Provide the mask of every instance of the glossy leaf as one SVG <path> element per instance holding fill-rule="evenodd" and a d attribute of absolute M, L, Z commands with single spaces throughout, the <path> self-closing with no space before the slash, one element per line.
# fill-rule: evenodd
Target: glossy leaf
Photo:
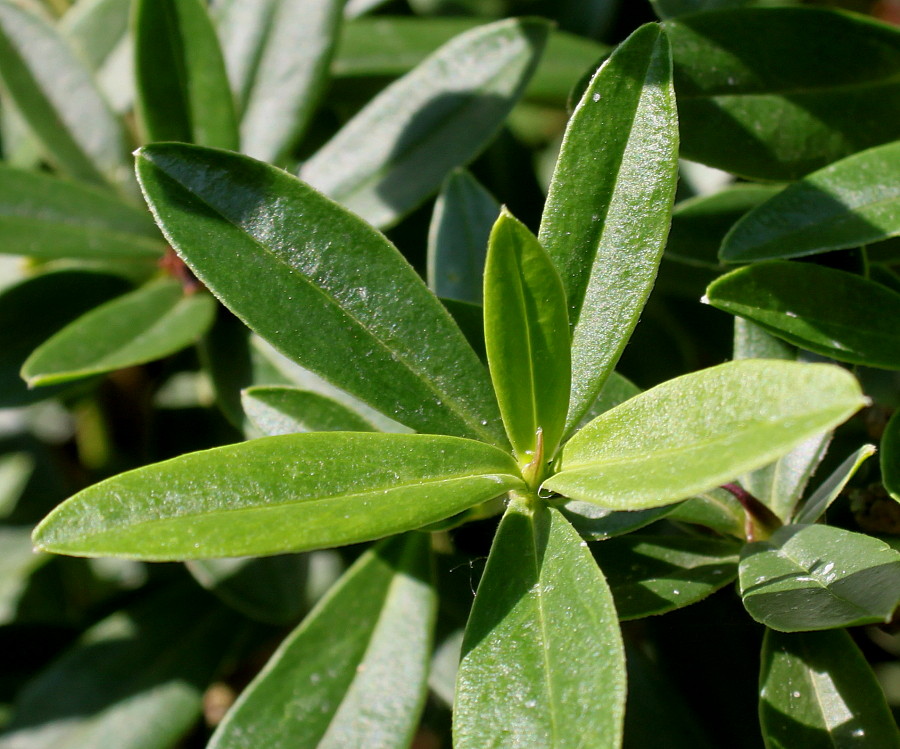
<path fill-rule="evenodd" d="M 270 387 L 254 387 L 244 390 L 242 400 L 244 409 L 251 421 L 262 434 L 269 436 L 306 432 L 329 431 L 353 431 L 357 432 L 374 431 L 374 427 L 355 412 L 336 401 L 316 393 L 292 388 Z"/>
<path fill-rule="evenodd" d="M 689 536 L 632 534 L 593 545 L 592 551 L 610 586 L 620 620 L 636 619 L 664 613 L 695 603 L 730 583 L 737 577 L 740 546 L 737 541 Z"/>
<path fill-rule="evenodd" d="M 204 3 L 200 0 L 137 0 L 134 10 L 135 58 L 135 72 L 137 83 L 137 113 L 145 141 L 179 141 L 236 150 L 239 142 L 238 129 L 233 99 L 217 37 Z"/>
<path fill-rule="evenodd" d="M 871 668 L 849 634 L 843 631 L 830 631 L 788 634 L 767 630 L 763 644 L 760 680 L 760 722 L 767 749 L 788 749 L 792 747 L 840 747 L 847 749 L 877 747 L 896 749 L 900 746 L 900 736 L 882 691 Z"/>
<path fill-rule="evenodd" d="M 577 533 L 554 508 L 540 507 L 531 512 L 517 500 L 509 506 L 497 532 L 466 629 L 457 684 L 453 731 L 457 749 L 526 745 L 533 748 L 570 746 L 615 747 L 620 746 L 625 697 L 624 655 L 616 614 L 607 584 Z"/>
<path fill-rule="evenodd" d="M 875 445 L 864 445 L 842 462 L 833 472 L 809 497 L 796 516 L 795 522 L 799 524 L 808 524 L 817 522 L 841 492 L 865 460 L 875 454 L 876 450 Z"/>
<path fill-rule="evenodd" d="M 170 355 L 197 341 L 212 323 L 216 305 L 212 297 L 202 292 L 186 296 L 178 281 L 164 280 L 143 287 L 94 309 L 59 331 L 32 353 L 22 366 L 22 375 L 30 386 L 54 384 L 140 364 Z"/>
<path fill-rule="evenodd" d="M 840 361 L 882 368 L 900 369 L 900 294 L 854 274 L 808 263 L 773 261 L 740 268 L 714 281 L 707 290 L 707 301 L 717 308 L 745 318 L 793 344 Z"/>
<path fill-rule="evenodd" d="M 453 172 L 445 181 L 436 202 L 428 235 L 428 272 L 429 286 L 437 296 L 477 304 L 482 303 L 484 266 L 490 232 L 500 212 L 500 206 L 481 184 L 467 171 L 461 169 Z"/>
<path fill-rule="evenodd" d="M 740 587 L 745 607 L 753 618 L 771 628 L 784 632 L 819 630 L 889 621 L 900 600 L 900 554 L 873 537 L 823 525 L 794 525 L 779 529 L 766 541 L 745 546 L 740 565 Z"/>
<path fill-rule="evenodd" d="M 440 520 L 522 485 L 511 456 L 484 443 L 443 436 L 332 432 L 270 437 L 195 453 L 121 474 L 84 490 L 51 513 L 34 532 L 36 546 L 59 553 L 93 556 L 122 556 L 152 560 L 264 555 L 357 543 L 416 528 Z"/>
<path fill-rule="evenodd" d="M 561 281 L 551 260 L 529 229 L 504 209 L 491 232 L 484 279 L 484 308 L 486 348 L 491 375 L 508 436 L 521 465 L 537 459 L 539 473 L 554 455 L 564 428 L 571 380 L 570 349 L 565 297 Z"/>
<path fill-rule="evenodd" d="M 0 166 L 0 252 L 46 259 L 60 258 L 140 260 L 151 263 L 161 257 L 165 246 L 161 235 L 146 212 L 116 199 L 107 192 L 74 182 L 65 181 L 42 174 Z"/>
<path fill-rule="evenodd" d="M 687 15 L 663 24 L 671 39 L 682 136 L 683 157 L 748 177 L 773 180 L 794 180 L 847 155 L 900 137 L 900 126 L 893 115 L 900 105 L 900 30 L 857 15 L 812 8 L 745 8 Z"/>
<path fill-rule="evenodd" d="M 0 73 L 6 90 L 54 165 L 77 179 L 103 185 L 126 182 L 132 178 L 126 160 L 126 148 L 120 124 L 97 89 L 91 75 L 58 32 L 43 19 L 10 0 L 4 0 L 0 5 Z"/>
<path fill-rule="evenodd" d="M 583 539 L 591 541 L 601 541 L 638 530 L 670 514 L 679 505 L 671 505 L 636 511 L 612 511 L 587 502 L 564 499 L 554 505 L 574 527 Z"/>
<path fill-rule="evenodd" d="M 417 534 L 388 542 L 366 553 L 283 643 L 254 681 L 249 685 L 212 738 L 209 749 L 254 749 L 262 745 L 276 749 L 292 747 L 363 746 L 375 749 L 408 748 L 424 702 L 437 597 L 431 582 L 429 536 Z"/>
<path fill-rule="evenodd" d="M 882 439 L 880 461 L 883 482 L 885 487 L 894 499 L 900 502 L 900 416 L 895 412 L 885 429 Z"/>
<path fill-rule="evenodd" d="M 866 403 L 855 380 L 848 372 L 832 365 L 811 365 L 788 362 L 749 360 L 729 363 L 670 380 L 629 400 L 592 421 L 563 447 L 557 473 L 544 482 L 544 487 L 574 499 L 592 502 L 611 509 L 634 510 L 664 505 L 719 486 L 745 472 L 765 465 L 801 442 L 841 423 Z"/>
<path fill-rule="evenodd" d="M 303 165 L 299 176 L 374 225 L 383 227 L 395 223 L 432 193 L 451 170 L 472 160 L 494 135 L 521 94 L 541 54 L 549 31 L 546 21 L 510 19 L 475 29 L 454 39 L 376 97 Z"/>
<path fill-rule="evenodd" d="M 573 336 L 573 379 L 567 426 L 571 430 L 594 401 L 625 346 L 652 287 L 665 242 L 677 177 L 678 137 L 668 41 L 657 26 L 647 25 L 638 30 L 604 63 L 591 82 L 570 119 L 544 210 L 539 238 L 560 271 L 567 296 Z"/>
<path fill-rule="evenodd" d="M 149 203 L 168 240 L 181 253 L 201 280 L 248 325 L 291 358 L 388 415 L 416 430 L 470 436 L 502 444 L 505 440 L 487 373 L 442 306 L 386 238 L 344 209 L 281 170 L 235 154 L 168 143 L 146 148 L 138 156 L 138 175 Z M 309 345 L 317 340 L 330 342 L 328 347 Z M 347 366 L 348 357 L 365 366 Z"/>

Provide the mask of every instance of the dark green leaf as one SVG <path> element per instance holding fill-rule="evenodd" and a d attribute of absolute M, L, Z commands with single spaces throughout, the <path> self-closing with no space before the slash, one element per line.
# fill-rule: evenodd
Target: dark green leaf
<path fill-rule="evenodd" d="M 280 169 L 238 155 L 168 143 L 145 148 L 138 157 L 138 175 L 155 216 L 174 247 L 182 254 L 203 282 L 245 322 L 291 358 L 378 409 L 417 430 L 473 436 L 503 445 L 505 440 L 487 373 L 445 310 L 387 239 L 355 216 Z M 328 341 L 328 347 L 311 345 L 310 341 Z"/>
<path fill-rule="evenodd" d="M 35 531 L 36 546 L 60 553 L 93 556 L 123 556 L 147 559 L 183 559 L 275 554 L 355 543 L 425 526 L 523 485 L 510 455 L 483 443 L 444 436 L 330 432 L 277 436 L 191 454 L 125 473 L 90 487 L 56 508 Z"/>
<path fill-rule="evenodd" d="M 888 423 L 882 438 L 880 459 L 883 484 L 894 499 L 900 502 L 900 414 L 897 410 Z"/>
<path fill-rule="evenodd" d="M 458 678 L 454 719 L 454 746 L 458 749 L 516 746 L 533 748 L 590 746 L 598 749 L 620 747 L 625 697 L 625 670 L 621 636 L 609 588 L 581 538 L 554 508 L 539 507 L 531 512 L 518 501 L 511 503 L 496 535 L 467 626 Z"/>
<path fill-rule="evenodd" d="M 395 539 L 365 554 L 286 640 L 229 713 L 209 744 L 210 749 L 286 749 L 296 747 L 363 747 L 375 749 L 405 749 L 409 747 L 424 702 L 437 598 L 431 582 L 429 536 L 417 533 L 409 538 Z"/>
<path fill-rule="evenodd" d="M 766 541 L 745 546 L 740 565 L 740 584 L 744 605 L 753 618 L 771 628 L 785 632 L 817 630 L 889 621 L 900 600 L 900 554 L 881 541 L 866 535 L 824 525 L 794 525 L 779 529 Z"/>
<path fill-rule="evenodd" d="M 850 154 L 900 137 L 900 124 L 894 114 L 900 107 L 900 30 L 858 15 L 813 8 L 747 8 L 695 14 L 664 23 L 671 39 L 682 136 L 682 156 L 749 177 L 776 180 L 793 180 Z"/>
<path fill-rule="evenodd" d="M 374 431 L 374 427 L 355 412 L 334 400 L 313 392 L 284 387 L 263 386 L 250 388 L 244 391 L 242 399 L 244 409 L 250 420 L 262 434 L 269 436 L 295 433 L 325 431 Z"/>
<path fill-rule="evenodd" d="M 653 7 L 658 16 L 664 19 L 696 12 L 753 5 L 759 4 L 759 0 L 650 0 Z M 785 0 L 786 5 L 790 0 Z"/>
<path fill-rule="evenodd" d="M 611 509 L 634 510 L 664 505 L 719 486 L 745 472 L 765 465 L 801 442 L 841 423 L 866 403 L 854 377 L 837 366 L 761 360 L 749 360 L 729 363 L 670 380 L 623 403 L 589 423 L 564 446 L 557 472 L 543 486 L 571 498 L 592 502 Z"/>
<path fill-rule="evenodd" d="M 876 453 L 875 445 L 864 445 L 842 462 L 826 480 L 809 497 L 796 516 L 795 523 L 804 524 L 814 523 L 820 519 L 831 504 L 836 499 L 863 462 Z"/>
<path fill-rule="evenodd" d="M 469 344 L 483 363 L 487 363 L 484 332 L 484 320 L 483 309 L 481 305 L 450 299 L 441 299 L 442 303 L 458 326 Z"/>
<path fill-rule="evenodd" d="M 570 346 L 565 297 L 561 281 L 550 258 L 527 227 L 504 209 L 491 232 L 485 270 L 484 302 L 485 340 L 491 375 L 508 436 L 521 465 L 536 461 L 534 476 L 539 476 L 554 455 L 564 428 L 571 380 Z"/>
<path fill-rule="evenodd" d="M 216 34 L 204 3 L 200 0 L 137 0 L 134 8 L 135 48 L 135 72 L 137 83 L 137 113 L 145 141 L 179 141 L 236 150 L 239 142 L 238 129 L 233 100 Z"/>
<path fill-rule="evenodd" d="M 747 517 L 745 511 L 735 497 L 726 490 L 718 488 L 702 493 L 676 505 L 670 506 L 669 519 L 680 522 L 703 526 L 724 535 L 729 535 L 741 539 L 745 539 Z"/>
<path fill-rule="evenodd" d="M 179 282 L 166 279 L 148 285 L 104 304 L 79 318 L 54 335 L 31 354 L 22 366 L 22 375 L 30 386 L 55 384 L 140 364 L 170 355 L 197 341 L 212 323 L 216 305 L 211 296 L 202 292 L 186 296 Z"/>
<path fill-rule="evenodd" d="M 764 639 L 760 680 L 760 722 L 767 749 L 791 749 L 795 747 L 857 749 L 895 749 L 900 746 L 897 729 L 880 687 L 866 659 L 846 631 L 832 631 L 784 634 L 768 629 Z"/>
<path fill-rule="evenodd" d="M 677 177 L 678 137 L 668 41 L 657 26 L 647 25 L 635 32 L 596 73 L 569 122 L 545 207 L 539 237 L 558 267 L 566 290 L 573 336 L 573 378 L 567 428 L 573 428 L 594 401 L 625 346 L 652 287 L 665 242 Z"/>
<path fill-rule="evenodd" d="M 719 309 L 748 319 L 791 343 L 840 361 L 900 370 L 900 294 L 854 274 L 813 264 L 772 261 L 741 268 L 714 281 L 707 290 L 707 301 Z"/>
<path fill-rule="evenodd" d="M 564 499 L 554 504 L 584 539 L 592 541 L 601 541 L 640 529 L 668 515 L 680 505 L 672 505 L 636 511 L 613 511 L 590 503 Z"/>
<path fill-rule="evenodd" d="M 496 132 L 520 96 L 537 63 L 549 31 L 546 21 L 509 19 L 472 30 L 451 41 L 410 72 L 383 91 L 302 166 L 300 176 L 377 227 L 391 225 L 427 198 L 453 168 L 465 164 L 477 155 Z"/>
<path fill-rule="evenodd" d="M 587 423 L 603 413 L 633 397 L 642 391 L 628 379 L 614 371 L 611 372 L 599 394 L 594 402 L 585 414 L 580 427 Z"/>
<path fill-rule="evenodd" d="M 592 545 L 594 557 L 607 578 L 620 620 L 637 619 L 652 615 L 661 614 L 695 603 L 733 581 L 737 576 L 740 545 L 737 541 L 698 537 L 631 534 Z"/>

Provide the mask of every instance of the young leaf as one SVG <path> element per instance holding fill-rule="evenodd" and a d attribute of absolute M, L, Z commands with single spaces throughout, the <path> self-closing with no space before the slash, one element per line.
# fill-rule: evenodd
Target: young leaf
<path fill-rule="evenodd" d="M 405 749 L 410 745 L 426 695 L 427 676 L 437 599 L 431 580 L 428 534 L 416 534 L 387 542 L 364 554 L 280 647 L 257 677 L 246 689 L 212 738 L 208 749 L 240 749 L 337 746 Z"/>
<path fill-rule="evenodd" d="M 844 362 L 900 370 L 900 294 L 854 274 L 813 264 L 772 261 L 744 267 L 717 279 L 708 287 L 706 298 L 714 307 L 750 320 L 770 332 L 798 346 Z"/>
<path fill-rule="evenodd" d="M 32 386 L 54 384 L 140 364 L 170 355 L 197 341 L 212 323 L 216 304 L 210 295 L 201 292 L 186 297 L 180 283 L 174 280 L 163 280 L 143 287 L 94 309 L 61 330 L 34 351 L 22 365 L 22 377 Z"/>
<path fill-rule="evenodd" d="M 497 131 L 522 92 L 537 63 L 549 32 L 546 21 L 510 19 L 477 28 L 452 40 L 409 73 L 383 91 L 304 164 L 299 176 L 377 227 L 392 225 L 436 190 L 449 171 L 473 159 Z"/>
<path fill-rule="evenodd" d="M 900 554 L 881 541 L 866 535 L 824 525 L 795 525 L 781 528 L 766 541 L 754 543 L 745 547 L 740 564 L 740 587 L 745 607 L 753 618 L 771 628 L 785 632 L 819 630 L 889 621 L 900 601 Z"/>
<path fill-rule="evenodd" d="M 416 430 L 474 437 L 499 444 L 505 441 L 488 375 L 445 310 L 388 240 L 360 219 L 280 169 L 234 154 L 177 144 L 161 144 L 143 149 L 138 155 L 138 175 L 150 206 L 172 245 L 183 255 L 202 281 L 247 324 L 286 355 L 369 404 Z"/>
<path fill-rule="evenodd" d="M 204 2 L 200 0 L 137 0 L 134 10 L 135 72 L 137 83 L 137 111 L 140 124 L 146 141 L 179 141 L 236 150 L 239 142 L 237 123 L 233 100 L 217 38 Z"/>
<path fill-rule="evenodd" d="M 890 419 L 885 429 L 882 439 L 880 460 L 883 484 L 894 499 L 900 502 L 900 417 L 897 411 Z"/>
<path fill-rule="evenodd" d="M 273 554 L 357 543 L 421 527 L 523 486 L 516 466 L 509 454 L 479 442 L 443 436 L 331 432 L 269 437 L 188 455 L 121 474 L 86 489 L 58 507 L 36 528 L 34 540 L 38 547 L 60 553 L 91 556 L 122 556 L 152 560 L 203 558 Z"/>
<path fill-rule="evenodd" d="M 553 507 L 539 507 L 531 511 L 516 500 L 509 506 L 497 532 L 466 629 L 457 684 L 453 731 L 456 749 L 479 749 L 490 746 L 566 747 L 587 746 L 610 749 L 620 746 L 625 698 L 624 654 L 615 609 L 605 580 L 578 534 Z"/>
<path fill-rule="evenodd" d="M 810 175 L 790 186 L 750 212 L 734 225 L 722 244 L 720 258 L 727 262 L 742 262 L 797 257 L 830 250 L 856 247 L 900 235 L 900 142 L 895 142 L 850 156 Z"/>
<path fill-rule="evenodd" d="M 866 403 L 853 375 L 836 366 L 762 360 L 747 360 L 728 363 L 670 380 L 623 403 L 589 423 L 563 447 L 557 473 L 544 482 L 544 487 L 571 498 L 592 502 L 611 509 L 634 510 L 664 505 L 708 490 L 771 461 L 806 439 L 840 424 Z"/>
<path fill-rule="evenodd" d="M 504 209 L 491 232 L 484 277 L 484 308 L 486 348 L 491 375 L 508 436 L 521 464 L 537 461 L 536 469 L 540 474 L 554 455 L 564 428 L 571 380 L 570 344 L 564 290 L 552 262 L 537 240 L 525 226 Z"/>
<path fill-rule="evenodd" d="M 569 122 L 543 214 L 539 238 L 560 270 L 569 305 L 569 318 L 573 331 L 573 380 L 566 430 L 575 426 L 597 396 L 625 346 L 652 287 L 667 234 L 677 178 L 678 135 L 668 42 L 658 26 L 646 25 L 634 33 L 598 70 Z"/>
<path fill-rule="evenodd" d="M 790 747 L 840 747 L 848 749 L 878 747 L 885 749 L 897 749 L 900 745 L 896 724 L 886 703 L 884 694 L 865 658 L 849 635 L 844 630 L 787 634 L 767 629 L 763 644 L 760 679 L 760 722 L 767 749 L 786 749 Z"/>
<path fill-rule="evenodd" d="M 243 407 L 250 420 L 262 434 L 269 436 L 306 432 L 329 431 L 353 431 L 358 432 L 375 431 L 374 427 L 355 412 L 336 401 L 319 394 L 294 388 L 265 386 L 249 388 L 242 393 Z"/>
<path fill-rule="evenodd" d="M 484 267 L 490 232 L 500 212 L 500 206 L 481 184 L 467 171 L 458 168 L 447 178 L 436 201 L 428 236 L 428 272 L 429 286 L 437 296 L 477 304 L 482 304 Z"/>
<path fill-rule="evenodd" d="M 54 28 L 41 18 L 11 0 L 3 0 L 0 4 L 0 71 L 6 90 L 54 165 L 77 179 L 102 185 L 126 182 L 132 178 L 126 160 L 126 148 L 121 126 L 98 90 L 89 72 Z"/>
<path fill-rule="evenodd" d="M 809 524 L 817 522 L 840 493 L 864 461 L 873 455 L 876 451 L 875 445 L 864 445 L 842 462 L 834 471 L 807 500 L 794 519 L 797 524 Z"/>

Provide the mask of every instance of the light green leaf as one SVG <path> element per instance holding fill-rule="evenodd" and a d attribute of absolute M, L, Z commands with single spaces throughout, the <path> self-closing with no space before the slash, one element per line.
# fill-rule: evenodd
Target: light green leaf
<path fill-rule="evenodd" d="M 0 526 L 0 625 L 6 625 L 15 621 L 21 599 L 27 589 L 30 575 L 53 557 L 47 555 L 34 553 L 30 538 L 30 533 L 27 526 Z"/>
<path fill-rule="evenodd" d="M 289 357 L 393 418 L 419 431 L 457 434 L 503 444 L 505 440 L 487 373 L 447 313 L 417 275 L 385 237 L 358 218 L 280 169 L 235 154 L 167 143 L 142 149 L 138 157 L 138 174 L 148 202 L 171 244 L 182 254 L 204 284 L 251 327 Z M 311 341 L 329 341 L 329 346 L 311 345 Z M 361 366 L 346 366 L 351 359 Z"/>
<path fill-rule="evenodd" d="M 683 502 L 670 506 L 669 520 L 703 526 L 724 535 L 728 535 L 745 540 L 746 534 L 747 514 L 736 498 L 727 490 L 716 488 L 699 494 Z"/>
<path fill-rule="evenodd" d="M 890 419 L 885 429 L 882 439 L 880 461 L 883 485 L 895 500 L 900 501 L 900 417 L 897 411 Z"/>
<path fill-rule="evenodd" d="M 479 153 L 494 134 L 520 96 L 535 67 L 549 31 L 546 21 L 509 19 L 472 30 L 452 40 L 401 79 L 386 88 L 304 164 L 299 176 L 376 226 L 384 227 L 395 223 L 437 189 L 446 175 L 455 167 L 466 164 Z"/>
<path fill-rule="evenodd" d="M 375 431 L 373 426 L 354 411 L 334 400 L 319 394 L 294 388 L 264 386 L 249 388 L 243 391 L 242 398 L 243 407 L 249 419 L 262 434 L 269 436 L 306 432 L 329 431 Z"/>
<path fill-rule="evenodd" d="M 840 361 L 890 369 L 900 369 L 900 294 L 876 283 L 851 273 L 813 264 L 772 261 L 744 267 L 717 279 L 707 289 L 707 301 L 717 308 L 748 319 L 770 332 L 793 344 Z"/>
<path fill-rule="evenodd" d="M 763 643 L 760 680 L 760 722 L 767 749 L 791 749 L 795 747 L 838 747 L 842 749 L 897 748 L 900 744 L 896 725 L 872 669 L 850 636 L 845 631 L 832 631 L 786 634 L 767 629 Z"/>
<path fill-rule="evenodd" d="M 668 504 L 714 488 L 746 472 L 765 465 L 803 441 L 843 422 L 866 402 L 853 375 L 838 367 L 762 360 L 732 362 L 673 379 L 635 397 L 595 419 L 564 445 L 556 474 L 544 482 L 544 487 L 574 499 L 592 502 L 611 509 L 642 509 Z"/>
<path fill-rule="evenodd" d="M 624 653 L 615 610 L 607 584 L 579 535 L 554 508 L 539 507 L 531 511 L 517 500 L 510 504 L 497 532 L 466 630 L 457 685 L 453 730 L 456 749 L 523 746 L 534 748 L 591 746 L 601 749 L 620 747 L 625 698 Z"/>
<path fill-rule="evenodd" d="M 137 83 L 137 115 L 145 141 L 179 141 L 236 150 L 239 142 L 238 128 L 234 104 L 217 38 L 203 0 L 137 0 L 134 8 L 135 72 Z"/>
<path fill-rule="evenodd" d="M 97 89 L 90 73 L 55 29 L 39 16 L 33 14 L 11 0 L 3 0 L 0 4 L 0 73 L 6 90 L 54 165 L 77 179 L 102 185 L 128 183 L 131 179 L 122 127 Z"/>
<path fill-rule="evenodd" d="M 539 483 L 548 462 L 553 458 L 564 428 L 571 380 L 570 347 L 565 299 L 562 283 L 549 257 L 530 231 L 504 208 L 491 231 L 484 278 L 484 311 L 486 348 L 491 375 L 508 436 L 521 465 L 536 461 L 533 472 Z"/>
<path fill-rule="evenodd" d="M 77 0 L 59 21 L 59 30 L 71 43 L 85 62 L 95 71 L 99 70 L 115 51 L 128 31 L 131 0 Z"/>
<path fill-rule="evenodd" d="M 767 540 L 745 546 L 740 565 L 740 587 L 745 607 L 753 618 L 771 628 L 785 632 L 819 630 L 889 621 L 900 601 L 900 554 L 881 541 L 866 535 L 824 525 L 794 525 L 780 528 Z"/>
<path fill-rule="evenodd" d="M 219 726 L 209 745 L 210 749 L 286 749 L 296 747 L 364 747 L 374 749 L 405 749 L 410 745 L 426 695 L 433 625 L 438 601 L 431 581 L 429 535 L 417 534 L 387 542 L 363 555 L 293 633 L 289 635 Z"/>
<path fill-rule="evenodd" d="M 484 266 L 490 232 L 500 212 L 500 205 L 467 170 L 457 169 L 445 181 L 435 204 L 428 237 L 428 255 L 427 259 L 429 286 L 437 296 L 475 304 L 482 304 Z"/>
<path fill-rule="evenodd" d="M 567 426 L 571 431 L 594 401 L 621 354 L 651 290 L 668 231 L 677 175 L 678 136 L 669 46 L 658 26 L 648 25 L 639 29 L 604 63 L 591 82 L 570 120 L 544 209 L 539 238 L 559 269 L 568 298 L 570 323 L 573 330 L 573 379 Z"/>
<path fill-rule="evenodd" d="M 209 295 L 202 292 L 186 296 L 179 282 L 167 279 L 150 284 L 100 306 L 79 318 L 54 335 L 31 354 L 22 366 L 22 375 L 30 386 L 55 384 L 140 364 L 170 355 L 197 341 L 212 323 L 215 312 L 215 302 Z"/>
<path fill-rule="evenodd" d="M 796 515 L 795 522 L 799 524 L 809 524 L 814 523 L 822 517 L 827 509 L 838 496 L 865 460 L 875 454 L 877 448 L 873 445 L 864 445 L 844 460 L 807 500 Z"/>
<path fill-rule="evenodd" d="M 277 436 L 191 454 L 122 474 L 86 489 L 55 509 L 36 529 L 34 539 L 38 547 L 60 553 L 91 556 L 121 556 L 155 560 L 264 555 L 357 543 L 425 526 L 523 485 L 510 455 L 479 442 L 443 436 L 332 432 Z"/>
<path fill-rule="evenodd" d="M 633 397 L 641 392 L 640 388 L 619 373 L 612 371 L 594 402 L 585 414 L 579 428 L 603 413 Z"/>

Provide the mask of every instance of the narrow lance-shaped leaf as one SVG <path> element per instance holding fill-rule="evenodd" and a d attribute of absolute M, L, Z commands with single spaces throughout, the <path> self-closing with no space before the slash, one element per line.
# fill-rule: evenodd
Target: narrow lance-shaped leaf
<path fill-rule="evenodd" d="M 259 431 L 268 436 L 306 432 L 329 431 L 375 431 L 373 426 L 355 412 L 335 400 L 314 392 L 285 387 L 250 387 L 242 392 L 242 404 L 249 419 Z"/>
<path fill-rule="evenodd" d="M 211 739 L 209 749 L 255 749 L 263 745 L 272 749 L 339 746 L 379 749 L 406 749 L 410 744 L 427 691 L 427 676 L 437 599 L 431 580 L 428 534 L 416 534 L 387 542 L 364 554 L 282 645 L 236 703 Z"/>
<path fill-rule="evenodd" d="M 539 238 L 559 269 L 568 299 L 570 324 L 573 330 L 573 383 L 566 429 L 571 430 L 593 402 L 616 363 L 634 327 L 652 287 L 668 230 L 677 177 L 678 133 L 668 42 L 659 27 L 648 25 L 639 29 L 604 63 L 587 88 L 569 123 L 544 211 Z"/>
<path fill-rule="evenodd" d="M 215 300 L 209 295 L 202 292 L 186 296 L 179 282 L 167 279 L 143 287 L 94 309 L 61 330 L 34 351 L 22 365 L 22 375 L 31 386 L 59 383 L 140 364 L 170 355 L 197 341 L 212 323 L 215 311 Z"/>
<path fill-rule="evenodd" d="M 205 5 L 201 0 L 137 0 L 134 11 L 135 61 L 138 118 L 146 141 L 178 141 L 237 150 L 239 140 L 234 104 L 216 34 Z"/>
<path fill-rule="evenodd" d="M 546 252 L 527 228 L 504 209 L 491 232 L 484 279 L 484 307 L 486 348 L 491 374 L 507 433 L 521 465 L 535 460 L 535 476 L 540 475 L 554 455 L 564 427 L 571 380 L 570 345 L 564 292 L 559 276 Z"/>
<path fill-rule="evenodd" d="M 357 543 L 425 526 L 523 485 L 510 455 L 483 443 L 444 436 L 329 432 L 270 437 L 192 454 L 125 473 L 88 488 L 55 509 L 34 532 L 37 547 L 67 554 L 94 556 L 124 556 L 154 560 L 263 555 Z"/>
<path fill-rule="evenodd" d="M 5 88 L 54 165 L 78 179 L 103 185 L 125 183 L 131 179 L 122 128 L 96 87 L 91 75 L 65 41 L 49 23 L 10 0 L 0 1 L 0 72 Z"/>
<path fill-rule="evenodd" d="M 744 267 L 717 279 L 707 289 L 706 300 L 717 308 L 745 318 L 793 344 L 844 362 L 891 369 L 900 369 L 900 294 L 874 282 L 847 272 L 813 264 L 772 261 Z"/>
<path fill-rule="evenodd" d="M 875 445 L 864 445 L 843 461 L 834 471 L 809 497 L 796 516 L 795 522 L 799 524 L 808 524 L 817 522 L 824 514 L 865 460 L 875 454 L 876 450 Z"/>
<path fill-rule="evenodd" d="M 372 227 L 284 171 L 235 154 L 177 144 L 161 144 L 143 149 L 138 156 L 138 176 L 154 215 L 169 240 L 205 284 L 247 324 L 287 356 L 388 415 L 416 430 L 475 437 L 500 444 L 505 442 L 487 372 L 445 310 L 391 243 Z"/>
<path fill-rule="evenodd" d="M 472 160 L 494 135 L 521 94 L 536 64 L 548 36 L 546 21 L 511 19 L 473 29 L 448 43 L 411 72 L 385 89 L 304 164 L 299 176 L 378 227 L 392 225 L 436 190 L 448 172 Z"/>
<path fill-rule="evenodd" d="M 900 414 L 898 410 L 890 419 L 885 429 L 881 444 L 881 454 L 880 459 L 883 484 L 894 499 L 900 502 Z"/>
<path fill-rule="evenodd" d="M 789 634 L 767 629 L 762 649 L 760 683 L 760 724 L 767 749 L 788 749 L 792 747 L 838 747 L 850 749 L 875 747 L 893 749 L 900 747 L 900 736 L 882 690 L 870 666 L 848 633 L 840 630 Z"/>
<path fill-rule="evenodd" d="M 781 528 L 766 541 L 745 546 L 740 565 L 740 587 L 745 607 L 753 618 L 771 628 L 785 632 L 826 629 L 889 621 L 900 601 L 900 554 L 881 541 L 866 535 L 824 525 L 794 525 Z"/>
<path fill-rule="evenodd" d="M 589 423 L 563 447 L 557 473 L 544 482 L 544 486 L 567 497 L 592 502 L 611 509 L 634 510 L 664 505 L 712 489 L 746 472 L 765 465 L 807 439 L 841 423 L 866 403 L 855 377 L 838 366 L 762 360 L 747 360 L 728 363 L 673 379 L 628 400 Z"/>
<path fill-rule="evenodd" d="M 509 506 L 497 532 L 466 629 L 457 684 L 453 731 L 455 748 L 478 749 L 489 746 L 529 746 L 535 749 L 586 746 L 609 749 L 620 746 L 625 699 L 625 663 L 617 616 L 607 584 L 580 536 L 553 507 L 527 508 L 518 500 Z"/>

